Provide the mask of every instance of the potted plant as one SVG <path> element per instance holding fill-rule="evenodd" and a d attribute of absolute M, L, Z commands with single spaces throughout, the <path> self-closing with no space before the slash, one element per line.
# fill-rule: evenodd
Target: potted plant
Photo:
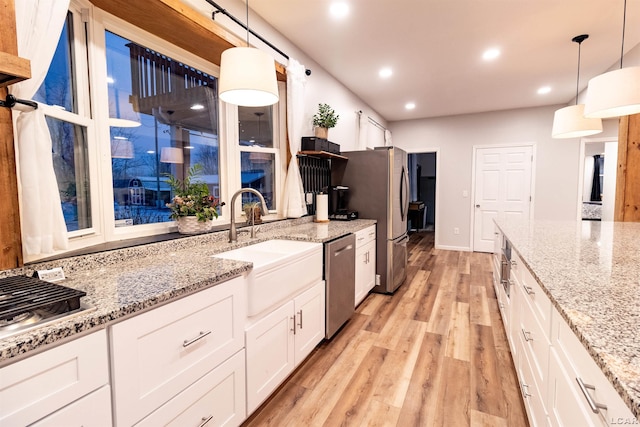
<path fill-rule="evenodd" d="M 331 107 L 327 104 L 320 103 L 318 106 L 318 111 L 313 117 L 313 123 L 315 135 L 316 137 L 321 138 L 328 139 L 328 129 L 336 126 L 339 117 Z"/>
<path fill-rule="evenodd" d="M 171 210 L 171 218 L 177 221 L 178 225 L 178 232 L 185 234 L 193 234 L 212 230 L 212 220 L 218 217 L 218 207 L 225 205 L 216 198 L 209 194 L 209 190 L 207 185 L 201 178 L 203 167 L 199 164 L 195 164 L 188 171 L 187 176 L 183 181 L 170 174 L 167 174 L 167 181 L 174 195 L 171 202 L 165 205 Z"/>
<path fill-rule="evenodd" d="M 246 225 L 258 224 L 262 223 L 261 214 L 261 207 L 259 202 L 251 202 L 243 204 L 243 208 L 246 216 Z"/>

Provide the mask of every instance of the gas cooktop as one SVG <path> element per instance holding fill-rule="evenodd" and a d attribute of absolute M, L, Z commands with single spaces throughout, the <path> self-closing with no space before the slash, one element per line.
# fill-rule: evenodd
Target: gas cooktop
<path fill-rule="evenodd" d="M 66 316 L 77 313 L 84 310 L 79 299 L 87 294 L 85 292 L 41 280 L 37 278 L 25 276 L 15 276 L 0 278 L 0 339 Z"/>

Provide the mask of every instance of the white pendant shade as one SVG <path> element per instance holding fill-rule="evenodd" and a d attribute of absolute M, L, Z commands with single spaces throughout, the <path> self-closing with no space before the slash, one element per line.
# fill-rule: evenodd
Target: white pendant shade
<path fill-rule="evenodd" d="M 571 138 L 582 137 L 596 134 L 602 132 L 602 121 L 598 118 L 584 118 L 584 104 L 579 104 L 562 108 L 555 111 L 552 132 L 552 137 L 561 139 L 566 138 Z"/>
<path fill-rule="evenodd" d="M 114 158 L 126 159 L 130 159 L 134 158 L 134 151 L 133 144 L 130 140 L 115 139 L 111 139 L 111 157 Z"/>
<path fill-rule="evenodd" d="M 274 59 L 266 53 L 255 48 L 247 47 L 235 47 L 224 51 L 221 56 L 220 75 L 218 89 L 220 98 L 225 102 L 241 106 L 255 107 L 275 104 L 279 99 Z"/>
<path fill-rule="evenodd" d="M 180 164 L 184 163 L 184 159 L 183 152 L 182 148 L 170 147 L 164 147 L 161 151 L 161 155 L 160 162 L 165 163 L 169 163 Z"/>
<path fill-rule="evenodd" d="M 635 114 L 640 112 L 640 66 L 617 69 L 595 77 L 589 81 L 585 105 L 585 116 L 591 118 L 604 118 L 617 117 Z"/>

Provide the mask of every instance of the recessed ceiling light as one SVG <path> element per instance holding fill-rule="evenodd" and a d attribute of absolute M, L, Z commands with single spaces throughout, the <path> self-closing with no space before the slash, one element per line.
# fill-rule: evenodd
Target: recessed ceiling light
<path fill-rule="evenodd" d="M 330 14 L 336 18 L 342 18 L 346 17 L 349 13 L 349 7 L 347 3 L 341 2 L 333 2 L 330 7 Z"/>
<path fill-rule="evenodd" d="M 201 104 L 195 104 L 191 105 L 190 109 L 195 110 L 200 110 L 204 109 L 204 106 Z"/>
<path fill-rule="evenodd" d="M 551 87 L 547 86 L 546 86 L 539 88 L 537 91 L 537 93 L 541 95 L 550 93 L 551 91 Z"/>
<path fill-rule="evenodd" d="M 405 109 L 410 110 L 415 109 L 416 105 L 414 104 L 416 103 L 410 102 L 406 104 L 405 105 Z"/>
<path fill-rule="evenodd" d="M 387 67 L 383 68 L 379 71 L 379 76 L 382 78 L 389 78 L 393 73 L 392 69 Z"/>
<path fill-rule="evenodd" d="M 482 56 L 483 60 L 488 61 L 494 60 L 495 59 L 500 56 L 501 53 L 499 49 L 495 48 L 490 48 L 484 52 Z"/>

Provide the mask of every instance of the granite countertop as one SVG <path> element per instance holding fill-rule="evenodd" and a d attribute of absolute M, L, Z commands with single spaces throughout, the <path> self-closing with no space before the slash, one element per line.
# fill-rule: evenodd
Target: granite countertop
<path fill-rule="evenodd" d="M 552 302 L 637 418 L 640 418 L 640 223 L 583 221 L 578 222 L 528 221 L 505 220 L 496 222 Z"/>
<path fill-rule="evenodd" d="M 228 231 L 210 233 L 173 240 L 27 266 L 23 268 L 1 272 L 0 276 L 31 275 L 34 270 L 63 266 L 66 278 L 61 285 L 85 291 L 87 295 L 81 299 L 81 303 L 91 308 L 68 318 L 15 335 L 0 339 L 0 365 L 10 363 L 31 353 L 44 349 L 72 336 L 98 328 L 103 328 L 115 321 L 225 281 L 249 271 L 252 267 L 252 263 L 215 258 L 210 255 L 272 239 L 296 240 L 323 243 L 375 224 L 375 220 L 333 221 L 326 223 L 314 223 L 309 216 L 296 220 L 279 221 L 258 226 L 257 238 L 251 240 L 247 232 L 238 233 L 238 243 L 228 244 Z"/>

